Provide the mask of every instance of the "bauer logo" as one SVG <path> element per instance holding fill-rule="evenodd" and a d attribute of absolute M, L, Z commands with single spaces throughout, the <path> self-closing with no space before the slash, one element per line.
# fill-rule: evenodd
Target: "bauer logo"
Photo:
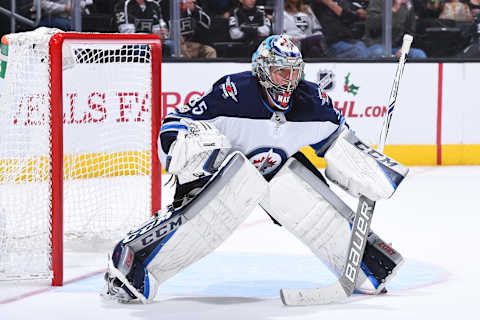
<path fill-rule="evenodd" d="M 369 206 L 367 202 L 363 201 L 361 205 L 360 215 L 357 217 L 359 218 L 354 221 L 354 225 L 352 230 L 353 234 L 352 235 L 353 239 L 352 244 L 348 256 L 348 260 L 344 275 L 349 280 L 354 284 L 357 271 L 359 265 L 361 261 L 361 253 L 366 243 L 368 232 L 368 228 L 370 219 L 368 214 L 374 207 Z"/>

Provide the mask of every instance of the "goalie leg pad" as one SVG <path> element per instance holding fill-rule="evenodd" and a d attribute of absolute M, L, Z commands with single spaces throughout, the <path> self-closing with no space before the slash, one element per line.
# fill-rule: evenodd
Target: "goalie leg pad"
<path fill-rule="evenodd" d="M 171 205 L 165 217 L 156 217 L 137 230 L 128 234 L 126 238 L 121 241 L 115 250 L 112 258 L 114 270 L 110 273 L 115 276 L 120 272 L 133 289 L 123 281 L 119 293 L 130 295 L 133 299 L 137 298 L 144 302 L 152 300 L 155 296 L 158 285 L 214 250 L 230 236 L 234 231 L 248 216 L 266 194 L 268 187 L 268 183 L 241 153 L 236 152 L 227 159 L 222 167 L 203 188 L 195 198 L 186 204 L 176 209 Z M 128 251 L 133 253 L 133 257 L 128 255 Z M 121 298 L 120 294 L 116 293 L 117 297 Z M 128 292 L 133 290 L 137 292 Z"/>
<path fill-rule="evenodd" d="M 127 303 L 139 301 L 145 303 L 154 298 L 158 287 L 158 281 L 149 275 L 148 271 L 144 266 L 140 257 L 136 257 L 134 252 L 129 246 L 119 242 L 115 248 L 112 257 L 109 258 L 107 271 L 105 275 L 106 287 L 105 294 L 112 297 L 120 302 Z"/>
<path fill-rule="evenodd" d="M 347 257 L 347 253 L 351 232 L 351 227 L 355 214 L 330 188 L 301 163 L 295 159 L 289 159 L 269 184 L 269 195 L 260 203 L 264 209 L 312 250 L 337 276 L 341 274 Z M 356 287 L 360 292 L 374 294 L 380 293 L 388 282 L 394 275 L 403 261 L 402 257 L 376 235 L 372 232 L 368 238 L 367 248 L 362 263 L 362 272 L 360 272 Z M 292 201 L 291 194 L 295 194 L 295 201 Z"/>

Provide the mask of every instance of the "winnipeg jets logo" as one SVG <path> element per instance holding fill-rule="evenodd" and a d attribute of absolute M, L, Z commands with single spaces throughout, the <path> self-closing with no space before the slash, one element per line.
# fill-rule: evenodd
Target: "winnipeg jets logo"
<path fill-rule="evenodd" d="M 223 95 L 222 95 L 224 99 L 228 99 L 230 97 L 236 102 L 238 103 L 237 94 L 237 90 L 234 82 L 232 80 L 231 82 L 230 76 L 227 78 L 225 83 L 221 85 L 221 87 L 223 91 Z"/>
<path fill-rule="evenodd" d="M 323 89 L 318 88 L 318 91 L 320 99 L 322 103 L 323 104 L 327 104 L 328 102 L 328 98 L 327 94 L 323 91 L 321 90 Z"/>
<path fill-rule="evenodd" d="M 259 148 L 249 153 L 247 156 L 251 163 L 262 175 L 269 174 L 279 169 L 282 163 L 286 161 L 287 157 L 285 152 L 283 150 L 275 148 Z"/>
<path fill-rule="evenodd" d="M 273 167 L 276 163 L 277 165 L 277 161 L 273 160 L 272 157 L 269 157 L 265 158 L 265 156 L 263 156 L 259 159 L 254 159 L 252 160 L 253 164 L 261 173 L 265 173 L 265 172 L 268 168 Z"/>

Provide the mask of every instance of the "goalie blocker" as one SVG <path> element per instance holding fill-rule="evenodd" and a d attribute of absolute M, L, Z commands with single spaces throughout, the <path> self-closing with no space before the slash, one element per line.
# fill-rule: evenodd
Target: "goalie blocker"
<path fill-rule="evenodd" d="M 155 296 L 159 285 L 166 280 L 214 250 L 230 236 L 233 232 L 248 216 L 266 193 L 267 183 L 259 173 L 240 152 L 235 152 L 224 161 L 222 166 L 194 198 L 178 208 L 170 207 L 149 221 L 137 230 L 129 233 L 114 249 L 105 278 L 107 284 L 106 295 L 122 302 L 140 301 L 144 303 L 152 300 Z"/>
<path fill-rule="evenodd" d="M 390 198 L 408 173 L 408 169 L 396 161 L 370 147 L 364 143 L 350 130 L 345 127 L 340 129 L 339 135 L 328 148 L 324 157 L 327 162 L 327 167 L 325 171 L 326 177 L 341 187 L 355 197 L 359 197 L 362 195 L 373 201 Z"/>

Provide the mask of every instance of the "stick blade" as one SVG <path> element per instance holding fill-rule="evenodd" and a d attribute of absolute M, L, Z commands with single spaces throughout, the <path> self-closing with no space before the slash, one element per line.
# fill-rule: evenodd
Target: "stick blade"
<path fill-rule="evenodd" d="M 295 288 L 283 289 L 280 290 L 280 296 L 282 301 L 284 305 L 289 306 L 298 306 L 317 305 L 321 305 L 339 302 L 345 300 L 348 296 L 345 291 L 340 282 L 336 281 L 335 283 L 327 287 L 315 288 L 293 289 Z"/>

